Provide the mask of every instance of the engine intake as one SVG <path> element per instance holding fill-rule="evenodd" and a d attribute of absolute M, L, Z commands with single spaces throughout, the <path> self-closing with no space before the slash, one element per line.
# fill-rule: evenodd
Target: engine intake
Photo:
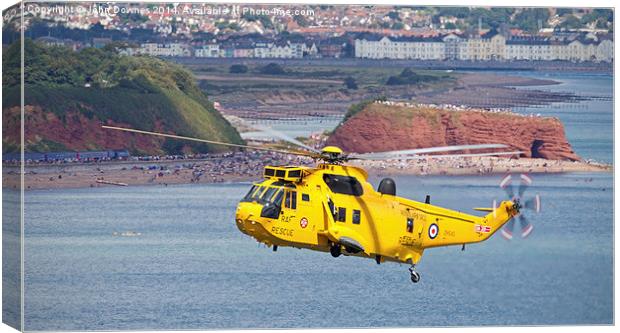
<path fill-rule="evenodd" d="M 378 187 L 378 192 L 379 192 L 385 195 L 396 195 L 396 187 L 395 182 L 393 179 L 389 178 L 385 178 L 383 179 L 382 179 Z"/>

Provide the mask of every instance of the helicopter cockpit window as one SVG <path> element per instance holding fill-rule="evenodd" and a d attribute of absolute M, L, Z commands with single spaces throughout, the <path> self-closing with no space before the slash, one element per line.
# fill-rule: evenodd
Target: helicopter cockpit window
<path fill-rule="evenodd" d="M 253 185 L 245 196 L 244 195 L 243 201 L 249 201 L 252 196 L 253 192 L 256 191 L 257 187 L 256 185 Z"/>
<path fill-rule="evenodd" d="M 260 197 L 263 192 L 265 188 L 266 187 L 255 185 L 254 184 L 243 199 L 242 201 L 249 202 L 255 201 L 259 201 Z"/>
<path fill-rule="evenodd" d="M 282 202 L 282 199 L 284 192 L 282 189 L 278 189 L 276 193 L 271 197 L 269 202 L 276 205 L 281 206 Z"/>
<path fill-rule="evenodd" d="M 354 177 L 338 175 L 328 174 L 324 174 L 323 179 L 332 192 L 342 194 L 357 196 L 363 195 L 363 190 L 362 186 L 358 180 Z"/>
<path fill-rule="evenodd" d="M 281 210 L 282 200 L 284 193 L 283 189 L 270 187 L 265 192 L 261 198 L 260 202 L 264 204 L 264 205 L 261 211 L 261 217 L 275 219 L 279 218 Z"/>
<path fill-rule="evenodd" d="M 270 187 L 263 193 L 264 194 L 260 197 L 262 201 L 267 202 L 269 201 L 278 190 L 279 189 L 272 187 Z"/>
<path fill-rule="evenodd" d="M 254 185 L 246 195 L 242 201 L 248 202 L 252 202 L 254 201 L 262 204 L 271 203 L 275 203 L 280 206 L 281 206 L 283 194 L 283 189 L 276 187 L 268 187 L 264 186 Z"/>

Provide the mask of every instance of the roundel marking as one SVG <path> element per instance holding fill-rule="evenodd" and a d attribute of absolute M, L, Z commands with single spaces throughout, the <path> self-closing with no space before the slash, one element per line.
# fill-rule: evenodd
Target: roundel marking
<path fill-rule="evenodd" d="M 428 231 L 428 235 L 430 238 L 431 239 L 435 239 L 437 236 L 439 232 L 439 227 L 437 226 L 438 225 L 434 223 L 430 225 Z"/>
<path fill-rule="evenodd" d="M 308 224 L 308 220 L 304 217 L 300 220 L 300 224 L 301 228 L 306 228 Z"/>

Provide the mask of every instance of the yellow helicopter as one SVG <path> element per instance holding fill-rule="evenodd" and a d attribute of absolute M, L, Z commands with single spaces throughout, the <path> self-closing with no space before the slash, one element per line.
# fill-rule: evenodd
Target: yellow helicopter
<path fill-rule="evenodd" d="M 395 182 L 389 178 L 382 179 L 376 191 L 369 182 L 367 172 L 360 167 L 344 164 L 351 160 L 373 160 L 394 159 L 405 160 L 431 156 L 427 154 L 452 151 L 506 148 L 503 144 L 484 144 L 437 147 L 364 154 L 346 154 L 338 147 L 328 146 L 319 151 L 281 133 L 265 128 L 259 128 L 304 149 L 300 151 L 242 145 L 112 126 L 102 126 L 108 129 L 250 149 L 276 152 L 310 157 L 320 162 L 314 168 L 302 166 L 266 166 L 263 173 L 264 179 L 253 184 L 236 209 L 236 225 L 240 231 L 277 250 L 279 245 L 328 252 L 335 257 L 342 255 L 355 256 L 374 259 L 377 264 L 388 261 L 410 264 L 410 280 L 416 284 L 421 277 L 414 269 L 427 248 L 455 245 L 462 245 L 484 241 L 510 221 L 502 231 L 503 237 L 512 238 L 513 218 L 520 215 L 523 238 L 531 233 L 533 226 L 519 213 L 524 207 L 540 211 L 540 199 L 538 195 L 527 201 L 521 201 L 525 189 L 531 184 L 531 178 L 523 174 L 517 195 L 511 188 L 512 176 L 508 174 L 499 185 L 506 190 L 510 199 L 502 202 L 498 205 L 494 202 L 492 208 L 473 208 L 489 214 L 479 217 L 432 205 L 428 195 L 424 203 L 397 196 Z M 461 154 L 457 156 L 518 155 L 520 151 Z M 438 155 L 442 157 L 456 155 Z"/>

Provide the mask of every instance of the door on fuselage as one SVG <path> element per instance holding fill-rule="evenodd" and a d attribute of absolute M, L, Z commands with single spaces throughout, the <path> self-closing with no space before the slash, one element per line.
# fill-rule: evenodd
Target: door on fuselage
<path fill-rule="evenodd" d="M 296 221 L 297 209 L 297 192 L 295 188 L 286 188 L 284 191 L 284 199 L 282 211 L 280 218 L 282 222 L 290 223 Z"/>

